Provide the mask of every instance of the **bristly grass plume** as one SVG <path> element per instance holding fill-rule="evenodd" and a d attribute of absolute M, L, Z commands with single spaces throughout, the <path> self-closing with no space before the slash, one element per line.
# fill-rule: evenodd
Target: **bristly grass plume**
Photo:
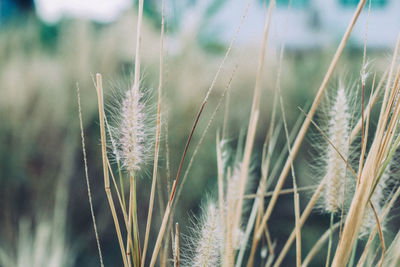
<path fill-rule="evenodd" d="M 326 173 L 324 179 L 326 180 L 325 197 L 325 205 L 324 207 L 327 212 L 336 213 L 342 205 L 344 201 L 346 174 L 346 164 L 336 150 L 337 149 L 346 160 L 349 149 L 349 132 L 350 114 L 346 94 L 344 88 L 339 88 L 335 101 L 331 109 L 330 114 L 329 128 L 328 137 L 336 148 L 332 147 L 329 143 L 326 152 Z"/>
<path fill-rule="evenodd" d="M 115 127 L 110 135 L 114 153 L 130 177 L 129 206 L 125 205 L 123 186 L 121 186 L 121 199 L 116 182 L 112 186 L 108 176 L 114 172 L 109 165 L 105 146 L 106 138 L 104 127 L 103 97 L 100 74 L 97 85 L 105 187 L 125 267 L 140 266 L 167 266 L 167 259 L 172 253 L 174 266 L 243 266 L 247 256 L 247 266 L 282 265 L 291 246 L 296 239 L 296 266 L 306 266 L 324 246 L 324 242 L 329 242 L 325 266 L 353 266 L 357 257 L 363 262 L 363 257 L 358 257 L 356 240 L 361 226 L 361 235 L 370 234 L 370 240 L 374 239 L 374 231 L 379 233 L 379 239 L 382 250 L 382 263 L 386 250 L 380 220 L 384 221 L 384 211 L 389 209 L 400 194 L 400 187 L 390 198 L 386 206 L 382 206 L 391 168 L 388 162 L 400 144 L 398 123 L 400 119 L 400 105 L 397 98 L 400 91 L 400 65 L 395 75 L 397 55 L 400 45 L 399 39 L 389 76 L 376 129 L 368 139 L 368 132 L 372 108 L 379 96 L 380 85 L 375 87 L 375 74 L 371 89 L 367 83 L 366 64 L 363 63 L 361 100 L 357 99 L 361 92 L 347 97 L 345 87 L 340 87 L 332 99 L 325 130 L 321 130 L 313 119 L 348 39 L 366 0 L 361 0 L 331 62 L 309 111 L 304 113 L 305 119 L 299 131 L 293 129 L 293 145 L 287 127 L 284 121 L 287 149 L 276 159 L 274 132 L 280 132 L 272 125 L 266 137 L 260 171 L 250 175 L 254 155 L 260 147 L 256 141 L 260 111 L 261 83 L 269 21 L 266 26 L 254 93 L 254 97 L 244 149 L 241 141 L 234 164 L 225 149 L 226 141 L 219 142 L 219 134 L 217 139 L 218 205 L 210 201 L 199 219 L 195 219 L 192 233 L 182 239 L 184 244 L 181 252 L 179 242 L 179 231 L 176 227 L 173 248 L 169 247 L 169 238 L 175 218 L 175 210 L 186 175 L 180 181 L 181 173 L 193 135 L 216 79 L 212 83 L 195 119 L 187 140 L 177 171 L 176 178 L 168 188 L 166 199 L 160 194 L 161 222 L 154 247 L 149 240 L 149 234 L 152 226 L 151 219 L 156 183 L 159 153 L 157 144 L 160 135 L 161 99 L 158 103 L 157 128 L 152 185 L 143 254 L 139 235 L 138 210 L 143 210 L 136 202 L 136 173 L 142 170 L 150 154 L 149 145 L 153 143 L 153 130 L 148 128 L 148 118 L 147 95 L 139 81 L 140 73 L 140 34 L 141 18 L 139 20 L 134 84 L 117 106 Z M 300 206 L 299 196 L 295 174 L 296 167 L 293 163 L 311 123 L 318 129 L 325 140 L 322 156 L 323 165 L 319 185 L 303 190 L 313 190 L 313 195 L 307 204 Z M 272 216 L 280 197 L 284 193 L 293 193 L 294 203 L 295 227 L 282 248 L 274 245 L 275 236 Z M 323 209 L 331 215 L 330 226 L 316 243 L 302 263 L 302 229 L 319 199 L 323 204 Z M 123 212 L 125 228 L 120 226 L 112 195 L 117 195 Z M 251 177 L 260 178 L 255 194 L 245 194 Z M 361 153 L 353 153 L 350 146 L 361 132 Z M 283 187 L 290 171 L 293 178 L 293 189 Z M 254 199 L 250 215 L 243 211 L 246 206 L 247 199 Z M 153 248 L 149 265 L 146 260 L 146 248 Z M 282 116 L 285 120 L 284 103 L 280 97 Z M 142 14 L 143 1 L 139 1 L 139 18 Z M 371 98 L 365 98 L 365 88 L 371 92 Z M 335 216 L 341 211 L 340 222 L 335 222 Z M 169 162 L 167 153 L 167 177 L 169 177 Z M 352 168 L 353 162 L 359 162 L 359 168 Z M 338 242 L 334 235 L 339 227 Z M 276 166 L 276 170 L 269 170 L 270 164 Z M 331 265 L 331 254 L 336 251 Z M 381 77 L 384 85 L 386 74 Z M 189 171 L 193 156 L 187 167 Z M 285 153 L 289 154 L 284 162 Z M 308 239 L 303 247 L 307 248 Z M 224 61 L 230 50 L 229 46 Z M 227 138 L 223 132 L 222 139 Z M 222 64 L 217 73 L 222 69 Z"/>
<path fill-rule="evenodd" d="M 152 125 L 153 118 L 150 106 L 150 91 L 134 86 L 122 95 L 118 96 L 120 94 L 117 90 L 113 96 L 114 100 L 109 106 L 109 112 L 112 120 L 108 126 L 111 129 L 109 142 L 110 146 L 110 150 L 117 161 L 121 161 L 122 167 L 131 174 L 142 170 L 144 166 L 151 158 L 151 150 L 154 133 Z"/>
<path fill-rule="evenodd" d="M 127 170 L 132 173 L 136 170 L 140 170 L 141 165 L 144 161 L 145 145 L 145 140 L 146 136 L 144 126 L 145 117 L 144 110 L 144 105 L 141 101 L 143 96 L 138 87 L 133 87 L 132 89 L 126 92 L 125 98 L 122 103 L 121 112 L 120 139 L 119 138 L 122 160 L 123 158 L 123 163 Z"/>
<path fill-rule="evenodd" d="M 192 254 L 193 256 L 185 255 L 185 266 L 202 267 L 207 267 L 220 266 L 222 259 L 221 251 L 223 251 L 224 241 L 224 227 L 218 209 L 214 203 L 210 203 L 198 223 L 196 223 L 193 235 L 194 233 L 197 237 L 194 242 L 192 237 L 188 237 L 188 241 L 191 240 L 192 252 L 188 251 L 188 254 Z"/>

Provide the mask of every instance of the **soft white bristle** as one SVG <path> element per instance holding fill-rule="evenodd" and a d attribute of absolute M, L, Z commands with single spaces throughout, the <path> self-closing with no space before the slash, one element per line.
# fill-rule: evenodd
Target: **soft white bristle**
<path fill-rule="evenodd" d="M 125 97 L 122 103 L 121 118 L 119 131 L 120 135 L 119 143 L 120 147 L 120 155 L 123 161 L 124 167 L 131 173 L 141 168 L 141 164 L 144 162 L 145 146 L 145 141 L 146 137 L 145 130 L 145 119 L 144 104 L 142 100 L 143 94 L 138 90 L 140 89 L 135 87 L 126 92 Z"/>
<path fill-rule="evenodd" d="M 199 267 L 206 267 L 219 266 L 221 262 L 221 252 L 223 247 L 224 239 L 224 230 L 219 214 L 218 210 L 214 204 L 210 204 L 208 208 L 204 219 L 204 223 L 201 229 L 200 239 L 198 241 L 193 262 L 190 266 Z"/>
<path fill-rule="evenodd" d="M 237 207 L 238 203 L 238 199 L 240 191 L 240 166 L 242 165 L 240 165 L 234 169 L 232 176 L 229 183 L 228 183 L 226 195 L 225 206 L 226 213 L 233 214 L 236 212 Z M 235 229 L 232 229 L 233 233 L 232 234 L 232 245 L 233 249 L 239 249 L 241 244 L 241 239 L 242 241 L 244 233 L 240 227 L 240 226 Z M 229 226 L 229 227 L 233 227 L 233 220 L 231 220 L 227 222 Z M 228 211 L 229 207 L 232 210 Z"/>
<path fill-rule="evenodd" d="M 229 202 L 233 208 L 236 208 L 236 203 L 237 205 L 238 198 L 240 191 L 240 167 L 236 167 L 234 170 L 227 187 L 226 198 L 226 204 L 227 206 Z"/>
<path fill-rule="evenodd" d="M 338 154 L 334 147 L 329 144 L 327 149 L 326 158 L 327 165 L 326 166 L 326 172 L 325 177 L 326 181 L 325 196 L 325 210 L 332 213 L 337 212 L 344 200 L 345 179 L 346 173 L 346 164 Z M 337 91 L 337 96 L 334 104 L 331 110 L 330 115 L 329 129 L 328 136 L 332 143 L 346 160 L 349 147 L 349 127 L 350 115 L 348 111 L 348 106 L 345 91 L 342 87 Z"/>

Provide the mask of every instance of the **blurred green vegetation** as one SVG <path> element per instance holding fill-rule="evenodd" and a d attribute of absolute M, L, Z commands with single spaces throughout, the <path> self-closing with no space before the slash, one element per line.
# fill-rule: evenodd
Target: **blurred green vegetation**
<path fill-rule="evenodd" d="M 33 232 L 44 218 L 50 220 L 58 212 L 65 215 L 65 229 L 58 229 L 57 235 L 65 236 L 65 244 L 73 266 L 98 266 L 97 251 L 88 202 L 78 122 L 76 90 L 78 84 L 81 94 L 89 173 L 102 248 L 106 266 L 121 266 L 120 254 L 104 190 L 101 165 L 96 97 L 92 76 L 98 72 L 104 75 L 107 102 L 112 101 L 113 90 L 127 90 L 130 84 L 129 77 L 133 69 L 136 17 L 131 10 L 113 24 L 107 25 L 96 24 L 85 21 L 65 20 L 54 26 L 44 24 L 33 16 L 24 18 L 0 29 L 0 211 L 0 247 L 6 249 L 12 256 L 17 255 L 21 221 L 29 221 Z M 168 138 L 171 179 L 173 179 L 190 129 L 202 100 L 222 59 L 226 47 L 215 44 L 204 46 L 193 40 L 185 40 L 179 52 L 164 54 L 165 65 L 163 91 L 163 118 L 160 171 L 161 189 L 165 202 L 168 180 L 167 159 L 165 145 Z M 189 151 L 191 155 L 204 130 L 235 65 L 239 63 L 230 91 L 229 115 L 226 137 L 234 154 L 240 131 L 247 127 L 258 58 L 258 46 L 250 43 L 248 46 L 236 47 L 228 60 L 202 117 Z M 287 51 L 283 62 L 281 83 L 289 129 L 293 127 L 300 113 L 297 107 L 309 106 L 328 66 L 333 50 Z M 183 233 L 188 232 L 190 214 L 197 214 L 200 210 L 200 203 L 214 194 L 217 174 L 215 140 L 216 131 L 222 128 L 225 104 L 210 129 L 190 171 L 174 220 L 179 222 Z M 262 149 L 270 119 L 278 65 L 276 52 L 272 49 L 268 54 L 263 81 L 262 112 L 254 150 L 253 176 L 255 185 L 260 174 L 259 165 Z M 147 20 L 143 30 L 144 87 L 156 89 L 158 81 L 159 29 Z M 279 212 L 274 212 L 271 219 L 270 230 L 279 250 L 294 226 L 292 196 L 282 196 L 279 201 Z M 359 80 L 362 52 L 354 49 L 345 52 L 330 86 L 334 90 L 339 79 L 343 79 L 346 85 Z M 303 229 L 303 253 L 307 252 L 329 223 L 329 215 L 314 214 Z M 138 194 L 140 229 L 144 233 L 150 187 L 151 163 L 140 176 Z M 308 166 L 313 149 L 306 141 L 295 163 L 300 186 L 313 183 Z M 157 200 L 154 225 L 151 235 L 150 250 L 154 244 L 162 212 Z M 286 149 L 285 135 L 281 132 L 273 159 L 275 163 L 280 151 Z M 66 205 L 60 207 L 55 204 L 60 185 L 64 190 Z M 373 62 L 374 68 L 381 73 L 388 61 L 384 56 Z M 369 55 L 374 58 L 385 53 L 377 51 Z M 287 263 L 294 262 L 294 252 L 287 258 Z M 154 90 L 151 104 L 156 100 Z M 167 48 L 171 37 L 166 37 Z M 324 254 L 318 260 L 324 263 Z"/>

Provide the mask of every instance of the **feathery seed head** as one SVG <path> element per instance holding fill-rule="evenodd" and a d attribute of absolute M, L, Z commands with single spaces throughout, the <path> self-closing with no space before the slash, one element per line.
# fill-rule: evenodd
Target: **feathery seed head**
<path fill-rule="evenodd" d="M 203 224 L 200 231 L 200 235 L 195 252 L 194 259 L 191 266 L 198 267 L 204 267 L 219 266 L 221 262 L 221 252 L 223 248 L 224 240 L 224 228 L 221 222 L 220 214 L 218 210 L 214 204 L 210 204 L 208 207 L 207 212 L 203 220 Z"/>
<path fill-rule="evenodd" d="M 227 187 L 226 198 L 226 204 L 227 206 L 229 202 L 232 207 L 232 208 L 236 209 L 236 205 L 238 200 L 238 198 L 240 191 L 240 164 L 239 166 L 234 168 L 233 172 Z"/>
<path fill-rule="evenodd" d="M 145 145 L 146 137 L 145 124 L 146 116 L 144 111 L 145 105 L 143 102 L 143 93 L 139 91 L 139 87 L 134 87 L 126 92 L 124 100 L 122 101 L 120 126 L 119 131 L 119 141 L 120 155 L 122 159 L 124 167 L 131 173 L 137 170 L 140 170 L 141 166 L 145 159 L 146 146 Z"/>
<path fill-rule="evenodd" d="M 237 207 L 239 203 L 240 185 L 240 180 L 241 164 L 239 163 L 234 169 L 232 176 L 228 184 L 227 189 L 225 203 L 225 213 L 232 215 L 236 213 Z M 244 233 L 240 225 L 234 228 L 233 220 L 228 220 L 227 227 L 231 228 L 232 234 L 232 249 L 239 249 L 244 238 Z"/>
<path fill-rule="evenodd" d="M 346 164 L 333 147 L 330 144 L 327 149 L 326 158 L 326 172 L 325 177 L 326 181 L 325 196 L 325 210 L 329 212 L 336 212 L 341 206 L 344 200 L 344 196 L 346 169 Z M 329 129 L 328 136 L 332 143 L 346 160 L 349 148 L 349 127 L 350 117 L 345 90 L 341 87 L 337 93 L 336 99 L 330 113 Z"/>

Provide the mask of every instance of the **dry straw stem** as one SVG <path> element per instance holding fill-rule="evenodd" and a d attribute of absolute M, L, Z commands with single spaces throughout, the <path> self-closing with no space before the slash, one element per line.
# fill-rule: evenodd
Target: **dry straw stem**
<path fill-rule="evenodd" d="M 380 267 L 383 265 L 385 255 L 386 251 L 386 247 L 382 230 L 381 224 L 376 210 L 374 206 L 371 201 L 370 199 L 369 202 L 369 203 L 374 215 L 377 225 L 378 232 L 382 251 L 381 258 L 378 265 Z"/>
<path fill-rule="evenodd" d="M 312 248 L 307 255 L 303 262 L 301 266 L 303 267 L 307 267 L 310 263 L 311 261 L 317 254 L 322 248 L 327 241 L 330 235 L 331 230 L 332 231 L 335 231 L 339 226 L 339 221 L 332 226 L 332 229 L 328 229 L 319 239 Z"/>
<path fill-rule="evenodd" d="M 151 189 L 149 206 L 146 227 L 145 237 L 143 249 L 142 259 L 141 266 L 144 267 L 146 256 L 147 249 L 152 217 L 152 214 L 154 206 L 154 202 L 155 190 L 157 179 L 158 160 L 159 156 L 159 148 L 161 129 L 161 108 L 162 86 L 163 60 L 163 50 L 164 32 L 165 18 L 164 14 L 165 10 L 165 0 L 162 0 L 162 15 L 161 26 L 160 49 L 160 60 L 159 75 L 158 94 L 157 117 L 156 133 L 155 142 L 154 160 L 153 171 L 153 179 Z"/>
<path fill-rule="evenodd" d="M 174 248 L 174 267 L 179 267 L 180 263 L 180 257 L 179 252 L 180 254 L 179 235 L 179 226 L 177 222 L 175 225 L 175 231 Z"/>
<path fill-rule="evenodd" d="M 383 102 L 382 103 L 381 110 L 380 114 L 383 114 L 385 107 L 386 109 L 387 100 L 389 92 L 390 87 L 392 82 L 392 79 L 395 67 L 397 57 L 399 46 L 399 41 L 398 39 L 396 46 L 392 60 L 388 78 L 386 85 Z M 377 129 L 379 129 L 382 127 L 382 123 L 386 124 L 386 121 L 384 122 L 379 121 Z"/>
<path fill-rule="evenodd" d="M 261 198 L 266 197 L 270 197 L 273 195 L 273 191 L 272 191 L 261 194 L 248 194 L 244 196 L 244 199 L 253 199 L 261 197 Z M 297 187 L 297 192 L 314 190 L 319 186 L 312 185 L 310 186 Z M 283 189 L 280 191 L 280 195 L 291 194 L 295 193 L 293 188 L 289 188 L 287 189 Z"/>
<path fill-rule="evenodd" d="M 125 225 L 128 236 L 130 236 L 130 228 L 128 220 L 128 216 L 126 212 L 125 206 L 121 197 L 116 180 L 115 179 L 109 160 L 107 158 L 107 163 L 109 172 L 111 175 L 112 180 L 116 191 L 117 197 L 119 201 L 120 207 L 122 212 Z M 128 266 L 130 262 L 130 258 L 129 246 L 131 246 L 133 252 L 133 244 L 131 239 L 129 238 L 127 238 L 127 248 Z M 107 121 L 106 117 L 104 117 L 106 122 L 107 124 Z"/>
<path fill-rule="evenodd" d="M 267 210 L 263 218 L 261 225 L 256 234 L 256 238 L 260 238 L 263 232 L 263 228 L 264 228 L 267 222 L 270 217 L 277 200 L 280 191 L 284 183 L 288 173 L 291 166 L 291 161 L 295 158 L 309 126 L 312 118 L 315 113 L 329 80 L 331 77 L 339 59 L 343 51 L 348 39 L 359 16 L 367 0 L 361 0 L 354 14 L 342 39 L 334 56 L 320 87 L 309 112 L 309 118 L 306 118 L 300 130 L 294 143 L 292 153 L 292 157 L 289 157 L 286 162 L 279 178 L 272 197 L 267 208 Z"/>
<path fill-rule="evenodd" d="M 364 111 L 364 118 L 370 112 L 372 108 L 376 103 L 376 102 L 380 96 L 381 90 L 387 77 L 389 70 L 388 68 L 383 74 L 375 90 L 366 107 Z M 350 142 L 353 142 L 361 129 L 362 123 L 362 119 L 360 118 L 357 123 L 353 128 L 353 130 L 350 135 Z"/>
<path fill-rule="evenodd" d="M 235 212 L 233 228 L 237 230 L 241 223 L 241 219 L 244 193 L 247 182 L 248 176 L 248 172 L 253 145 L 256 131 L 259 113 L 259 106 L 261 91 L 260 93 L 261 80 L 263 69 L 268 38 L 272 11 L 275 5 L 275 0 L 271 0 L 269 5 L 268 14 L 264 26 L 263 40 L 261 48 L 261 55 L 260 53 L 258 68 L 255 83 L 253 99 L 249 122 L 243 159 L 241 168 L 240 179 L 240 190 L 238 198 L 238 204 Z"/>
<path fill-rule="evenodd" d="M 261 177 L 257 192 L 254 196 L 254 198 L 258 198 L 254 202 L 250 216 L 247 223 L 245 235 L 237 258 L 236 267 L 241 266 L 244 255 L 246 250 L 246 246 L 252 232 L 257 230 L 260 224 L 264 209 L 264 198 L 263 194 L 267 187 L 267 180 L 272 154 L 276 144 L 277 137 L 279 133 L 279 128 L 275 129 L 275 117 L 277 102 L 277 94 L 275 94 L 274 99 L 273 106 L 269 128 L 263 147 L 262 158 Z M 254 259 L 258 244 L 259 240 L 253 238 L 251 247 L 250 254 L 247 265 L 252 267 L 254 263 Z M 266 228 L 267 238 L 267 243 L 270 255 L 274 255 L 274 250 L 269 235 L 268 228 Z M 245 195 L 244 199 L 248 198 L 249 195 Z M 268 151 L 267 148 L 267 142 L 268 144 Z"/>
<path fill-rule="evenodd" d="M 299 222 L 300 220 L 300 214 L 299 199 L 299 195 L 297 192 L 294 196 L 295 200 L 294 199 L 295 207 L 295 221 L 296 241 L 296 263 L 297 267 L 300 267 L 301 265 L 301 227 Z"/>
<path fill-rule="evenodd" d="M 277 95 L 275 94 L 274 98 L 272 115 L 271 116 L 271 123 L 269 129 L 268 134 L 264 143 L 263 149 L 262 176 L 258 188 L 257 194 L 261 194 L 265 192 L 267 176 L 268 176 L 270 160 L 272 153 L 272 135 L 275 124 L 275 116 L 277 101 Z M 245 241 L 240 249 L 236 266 L 240 266 L 244 256 L 246 245 L 253 227 L 254 221 L 256 219 L 254 231 L 258 229 L 263 214 L 264 206 L 264 199 L 260 196 L 254 202 L 251 215 L 254 215 L 249 218 L 246 230 Z M 260 82 L 265 54 L 269 32 L 270 25 L 272 16 L 272 12 L 275 6 L 275 1 L 270 1 L 264 29 L 264 34 L 263 43 L 257 76 L 256 79 L 255 90 L 252 109 L 255 108 L 256 93 Z M 260 239 L 253 238 L 250 254 L 247 265 L 248 267 L 253 265 L 255 253 Z M 281 57 L 279 63 L 279 71 L 277 81 L 277 85 L 280 79 L 280 71 L 282 62 L 283 48 L 281 51 Z M 268 137 L 269 139 L 268 155 L 265 159 L 266 146 Z M 257 217 L 255 218 L 255 212 L 257 212 Z"/>
<path fill-rule="evenodd" d="M 132 250 L 134 262 L 134 266 L 139 266 L 141 257 L 140 252 L 140 241 L 138 229 L 137 214 L 136 190 L 136 178 L 130 173 L 130 187 L 129 206 L 129 210 L 127 238 L 127 251 L 128 265 L 130 265 L 130 254 Z M 133 237 L 134 246 L 132 246 L 132 239 Z M 129 251 L 129 244 L 131 249 Z M 132 226 L 133 228 L 133 234 L 132 231 Z"/>
<path fill-rule="evenodd" d="M 229 113 L 230 94 L 229 92 L 228 92 L 225 103 L 224 110 L 223 124 L 222 131 L 222 140 L 224 140 L 226 135 L 227 125 Z"/>
<path fill-rule="evenodd" d="M 124 244 L 123 243 L 122 236 L 116 211 L 114 204 L 111 190 L 110 185 L 107 163 L 108 162 L 106 146 L 106 137 L 104 121 L 104 107 L 103 96 L 102 79 L 100 74 L 96 74 L 96 89 L 98 100 L 98 105 L 100 128 L 101 142 L 102 152 L 103 172 L 104 178 L 105 190 L 111 211 L 114 222 L 115 227 L 122 256 L 123 262 L 125 267 L 128 266 L 127 261 Z"/>
<path fill-rule="evenodd" d="M 364 44 L 363 53 L 363 57 L 361 73 L 361 83 L 362 89 L 361 98 L 362 96 L 361 119 L 362 123 L 361 126 L 361 143 L 362 151 L 359 164 L 359 174 L 362 167 L 365 153 L 367 136 L 366 138 L 363 134 L 367 134 L 364 130 L 364 118 L 365 116 L 363 111 L 364 111 L 365 89 L 365 84 L 367 76 L 366 71 L 367 64 L 366 63 L 367 38 L 368 36 L 368 25 L 370 17 L 371 4 L 371 0 L 369 2 L 368 14 L 365 31 Z M 374 77 L 374 82 L 375 80 L 375 75 Z M 368 126 L 368 121 L 367 124 Z"/>
<path fill-rule="evenodd" d="M 164 235 L 168 220 L 171 209 L 171 202 L 170 200 L 167 204 L 167 205 L 159 232 L 153 252 L 150 264 L 151 267 L 155 265 L 157 259 L 158 253 L 160 249 L 162 241 Z M 175 187 L 176 181 L 175 179 L 173 187 L 174 185 Z"/>
<path fill-rule="evenodd" d="M 133 247 L 129 247 L 132 243 L 132 212 L 133 192 L 133 183 L 134 183 L 132 174 L 131 176 L 130 174 L 130 180 L 129 178 L 130 184 L 129 195 L 128 214 L 128 222 L 127 233 L 127 237 L 126 254 L 128 262 L 128 266 L 131 267 L 131 251 L 133 252 Z"/>
<path fill-rule="evenodd" d="M 137 35 L 136 46 L 135 59 L 135 63 L 134 82 L 133 87 L 139 87 L 140 77 L 140 64 L 141 44 L 141 32 L 143 16 L 143 1 L 145 0 L 139 0 L 138 13 Z"/>
<path fill-rule="evenodd" d="M 351 253 L 348 248 L 352 247 L 357 237 L 358 232 L 364 213 L 367 204 L 373 191 L 374 187 L 378 181 L 381 165 L 384 161 L 393 145 L 392 140 L 393 140 L 400 112 L 400 107 L 399 103 L 395 103 L 396 97 L 398 93 L 398 81 L 400 77 L 400 66 L 397 72 L 393 87 L 391 87 L 392 74 L 394 73 L 394 63 L 392 65 L 385 93 L 384 101 L 382 105 L 377 131 L 363 169 L 362 171 L 360 184 L 356 189 L 344 227 L 342 236 L 335 255 L 332 266 L 344 266 L 347 262 Z M 396 50 L 398 49 L 400 38 L 399 38 L 396 46 Z M 393 57 L 393 62 L 397 59 Z"/>
<path fill-rule="evenodd" d="M 89 180 L 88 171 L 87 159 L 85 145 L 85 140 L 83 126 L 82 113 L 80 95 L 80 90 L 78 86 L 77 84 L 77 91 L 78 109 L 81 137 L 82 149 L 84 161 L 85 175 L 87 187 L 89 202 L 90 210 L 93 224 L 98 251 L 100 263 L 100 267 L 104 267 L 100 243 L 94 211 L 91 192 L 90 184 Z"/>
<path fill-rule="evenodd" d="M 223 226 L 224 224 L 224 203 L 223 184 L 223 175 L 224 175 L 221 151 L 221 145 L 220 141 L 219 132 L 217 132 L 216 141 L 217 158 L 218 178 L 218 195 L 219 207 L 220 215 L 222 222 Z"/>
<path fill-rule="evenodd" d="M 113 180 L 114 187 L 116 191 L 117 197 L 118 198 L 122 213 L 123 213 L 123 216 L 126 228 L 128 231 L 128 219 L 127 214 L 122 201 L 121 196 L 119 192 L 118 186 L 113 173 L 112 170 L 111 165 L 108 159 L 107 161 L 108 169 L 111 176 L 112 182 Z"/>
<path fill-rule="evenodd" d="M 104 116 L 105 122 L 105 124 L 107 128 L 107 132 L 110 138 L 113 147 L 114 153 L 116 156 L 117 165 L 118 169 L 120 183 L 121 193 L 120 195 L 113 172 L 110 164 L 108 160 L 108 167 L 113 181 L 116 189 L 116 192 L 120 202 L 121 208 L 124 214 L 124 218 L 126 222 L 127 221 L 126 214 L 126 209 L 125 196 L 124 189 L 123 180 L 120 162 L 120 157 L 117 150 L 116 143 L 112 136 L 110 127 L 108 123 L 107 116 Z M 121 198 L 122 195 L 122 200 Z"/>
<path fill-rule="evenodd" d="M 306 207 L 301 216 L 299 222 L 299 226 L 297 227 L 301 228 L 304 224 L 309 215 L 323 190 L 325 186 L 325 180 L 322 180 Z M 281 251 L 274 265 L 272 266 L 276 267 L 280 266 L 290 247 L 296 236 L 296 234 L 295 230 L 293 230 L 287 241 Z"/>
<path fill-rule="evenodd" d="M 131 244 L 131 224 L 133 219 L 134 234 L 134 238 L 136 253 L 134 253 L 135 263 L 135 267 L 138 261 L 140 264 L 140 250 L 138 253 L 138 248 L 140 241 L 138 237 L 138 232 L 136 216 L 137 216 L 136 211 L 136 206 L 134 202 L 136 202 L 136 192 L 135 181 L 133 176 L 131 173 L 130 178 L 130 198 L 129 202 L 128 233 L 127 232 L 128 237 L 127 240 L 128 244 Z M 136 42 L 135 63 L 134 82 L 132 90 L 135 92 L 139 92 L 140 74 L 140 63 L 141 41 L 141 33 L 143 13 L 143 0 L 139 0 L 138 13 L 137 36 Z M 130 266 L 129 248 L 127 245 L 128 263 Z"/>
<path fill-rule="evenodd" d="M 360 181 L 360 177 L 361 171 L 362 170 L 365 156 L 367 143 L 368 137 L 369 128 L 370 116 L 370 112 L 371 110 L 369 109 L 366 117 L 366 121 L 365 132 L 362 126 L 362 142 L 361 147 L 362 147 L 361 151 L 361 155 L 360 157 L 358 173 L 359 175 L 357 178 L 358 182 Z M 374 90 L 376 75 L 375 73 L 373 80 L 370 98 L 371 100 Z M 363 114 L 362 121 L 364 121 L 364 116 Z M 364 89 L 362 93 L 364 94 Z M 364 112 L 361 113 L 364 114 Z"/>
<path fill-rule="evenodd" d="M 259 226 L 262 216 L 264 209 L 264 199 L 263 192 L 265 192 L 267 185 L 267 179 L 269 171 L 271 156 L 276 144 L 277 137 L 279 133 L 279 129 L 275 129 L 275 118 L 277 99 L 277 95 L 275 94 L 272 114 L 268 132 L 263 146 L 262 159 L 261 177 L 257 192 L 254 196 L 249 198 L 256 198 L 254 202 L 250 216 L 249 216 L 243 241 L 237 258 L 236 267 L 242 266 L 242 262 L 246 249 L 247 243 L 249 239 L 252 232 L 256 230 Z M 251 247 L 250 254 L 247 265 L 249 266 L 253 266 L 254 258 L 257 248 L 258 244 L 258 240 L 253 238 Z M 274 254 L 273 250 L 272 245 L 269 238 L 267 238 L 267 242 L 270 255 Z M 244 199 L 248 198 L 249 195 L 245 195 Z M 266 231 L 268 234 L 268 230 L 266 227 Z M 268 152 L 267 149 L 267 142 L 268 144 Z"/>

